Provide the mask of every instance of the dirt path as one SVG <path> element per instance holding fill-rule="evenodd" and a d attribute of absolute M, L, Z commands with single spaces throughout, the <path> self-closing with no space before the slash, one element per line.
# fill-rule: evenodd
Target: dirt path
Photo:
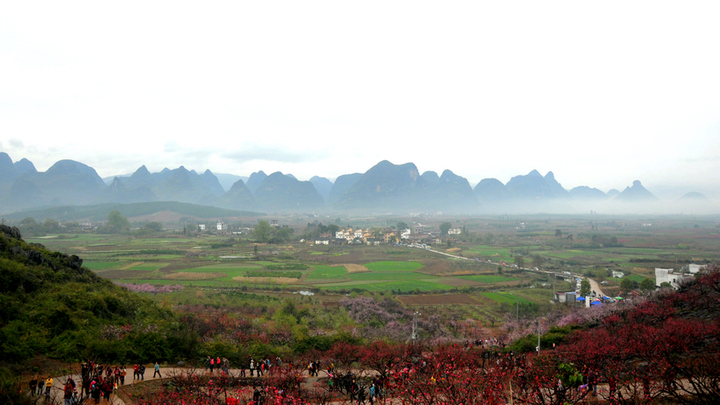
<path fill-rule="evenodd" d="M 154 369 L 151 364 L 146 370 L 144 379 L 137 380 L 133 380 L 133 372 L 132 368 L 127 369 L 128 373 L 125 378 L 125 385 L 119 387 L 123 387 L 137 383 L 149 381 L 168 379 L 180 374 L 189 373 L 201 374 L 205 375 L 206 371 L 201 368 L 184 368 L 160 367 L 160 377 L 153 377 Z M 53 377 L 53 386 L 50 396 L 53 404 L 58 403 L 63 403 L 64 387 L 70 376 L 75 381 L 78 394 L 81 393 L 81 374 L 73 374 L 57 377 Z M 110 397 L 110 401 L 101 398 L 100 405 L 127 405 L 125 401 L 114 392 Z M 322 374 L 318 377 L 308 377 L 307 371 L 303 371 L 302 376 L 306 378 L 305 384 L 314 383 L 324 376 Z M 241 369 L 230 369 L 229 372 L 234 375 L 238 375 Z M 84 403 L 89 404 L 95 404 L 91 399 L 87 399 Z"/>
<path fill-rule="evenodd" d="M 151 364 L 146 370 L 144 379 L 133 381 L 133 372 L 132 368 L 127 369 L 128 373 L 125 378 L 125 386 L 143 382 L 164 379 L 183 373 L 194 371 L 205 372 L 201 369 L 181 368 L 160 367 L 160 377 L 153 377 L 154 369 Z M 69 377 L 72 377 L 76 384 L 76 389 L 79 395 L 81 392 L 81 374 L 73 374 L 59 377 L 53 377 L 53 388 L 50 396 L 54 403 L 63 403 L 64 386 L 67 382 Z M 109 402 L 101 398 L 100 405 L 126 405 L 125 401 L 114 393 L 110 397 Z M 240 369 L 231 369 L 230 372 L 235 372 L 239 373 Z M 95 403 L 90 399 L 85 402 L 88 404 L 93 404 Z"/>

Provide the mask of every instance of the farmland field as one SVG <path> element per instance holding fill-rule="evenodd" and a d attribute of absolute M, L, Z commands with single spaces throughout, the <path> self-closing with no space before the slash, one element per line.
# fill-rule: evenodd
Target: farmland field
<path fill-rule="evenodd" d="M 525 266 L 553 272 L 569 271 L 580 276 L 599 277 L 609 281 L 602 289 L 618 295 L 620 280 L 610 278 L 610 270 L 623 270 L 629 278 L 639 282 L 654 275 L 654 267 L 679 267 L 690 262 L 710 263 L 720 257 L 720 240 L 714 220 L 708 220 L 697 228 L 692 224 L 677 225 L 671 220 L 654 224 L 651 232 L 632 219 L 599 223 L 596 218 L 523 218 L 526 229 L 520 229 L 517 220 L 510 218 L 481 219 L 467 218 L 462 220 L 472 236 L 471 240 L 454 240 L 450 251 L 442 245 L 433 249 L 454 254 L 458 257 L 442 256 L 427 250 L 395 245 L 368 246 L 360 245 L 315 245 L 306 243 L 258 244 L 251 241 L 210 234 L 193 237 L 165 234 L 141 237 L 91 234 L 65 235 L 49 235 L 25 239 L 70 254 L 76 254 L 85 260 L 85 267 L 116 282 L 180 285 L 229 289 L 249 289 L 265 295 L 270 289 L 295 290 L 312 288 L 324 295 L 323 301 L 346 294 L 391 294 L 407 305 L 430 305 L 434 302 L 461 303 L 466 297 L 486 312 L 502 303 L 529 302 L 545 305 L 553 298 L 553 284 L 558 291 L 574 291 L 575 286 L 545 273 L 502 267 L 499 262 L 513 263 L 518 256 L 524 258 Z M 617 237 L 617 246 L 605 246 L 592 242 L 595 235 Z M 559 228 L 563 237 L 555 237 Z"/>

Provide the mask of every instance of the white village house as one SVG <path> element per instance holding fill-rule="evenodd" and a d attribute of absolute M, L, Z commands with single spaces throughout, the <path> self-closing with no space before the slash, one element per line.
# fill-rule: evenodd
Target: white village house
<path fill-rule="evenodd" d="M 702 265 L 693 264 L 689 264 L 677 271 L 673 269 L 655 268 L 656 282 L 656 286 L 659 287 L 664 282 L 669 283 L 673 288 L 677 289 L 683 280 L 687 279 L 691 279 L 699 272 L 707 266 Z"/>

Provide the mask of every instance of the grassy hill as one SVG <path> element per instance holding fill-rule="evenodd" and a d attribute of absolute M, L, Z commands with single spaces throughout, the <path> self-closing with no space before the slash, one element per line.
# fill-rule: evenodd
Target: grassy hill
<path fill-rule="evenodd" d="M 29 244 L 22 240 L 18 229 L 0 225 L 0 366 L 16 369 L 21 369 L 37 356 L 69 361 L 85 359 L 98 359 L 121 362 L 167 360 L 182 357 L 179 353 L 192 353 L 192 347 L 184 346 L 178 342 L 193 342 L 197 339 L 184 339 L 182 332 L 178 327 L 173 328 L 174 315 L 171 311 L 162 309 L 155 303 L 99 277 L 82 266 L 83 260 L 76 256 L 50 251 L 38 244 Z"/>

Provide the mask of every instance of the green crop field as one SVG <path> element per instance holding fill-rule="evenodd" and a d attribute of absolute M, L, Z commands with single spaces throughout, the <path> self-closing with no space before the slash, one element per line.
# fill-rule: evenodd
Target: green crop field
<path fill-rule="evenodd" d="M 428 278 L 428 276 L 424 274 L 412 272 L 397 272 L 399 273 L 385 272 L 378 273 L 372 272 L 367 272 L 365 273 L 354 273 L 347 275 L 351 280 L 356 281 L 397 280 L 409 281 L 410 280 L 419 280 L 424 278 Z"/>
<path fill-rule="evenodd" d="M 634 274 L 632 275 L 624 276 L 627 278 L 633 281 L 635 281 L 639 283 L 643 281 L 646 278 L 639 275 Z"/>
<path fill-rule="evenodd" d="M 98 262 L 84 261 L 83 266 L 91 270 L 102 270 L 111 268 L 119 266 L 123 262 Z"/>

